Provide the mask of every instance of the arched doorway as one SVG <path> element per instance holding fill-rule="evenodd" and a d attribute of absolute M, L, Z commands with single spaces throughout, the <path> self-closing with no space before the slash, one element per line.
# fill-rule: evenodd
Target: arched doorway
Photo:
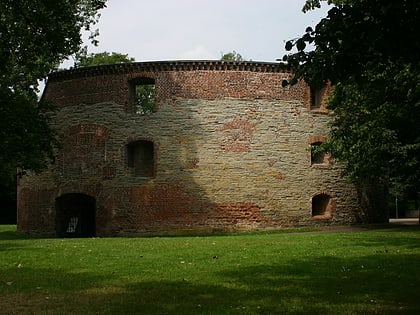
<path fill-rule="evenodd" d="M 71 193 L 60 196 L 56 200 L 56 233 L 58 237 L 91 237 L 95 236 L 96 227 L 95 224 L 96 217 L 95 198 L 84 194 L 76 193 Z"/>

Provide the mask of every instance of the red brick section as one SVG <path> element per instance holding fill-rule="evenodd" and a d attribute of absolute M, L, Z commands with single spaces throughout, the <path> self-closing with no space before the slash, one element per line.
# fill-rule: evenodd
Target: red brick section
<path fill-rule="evenodd" d="M 54 210 L 55 200 L 55 190 L 51 189 L 39 190 L 27 188 L 19 189 L 19 195 L 18 208 L 26 210 L 24 211 L 18 211 L 18 231 L 36 234 L 53 235 L 55 230 L 55 214 Z"/>
<path fill-rule="evenodd" d="M 265 223 L 266 219 L 262 213 L 260 207 L 256 204 L 244 202 L 243 203 L 235 202 L 219 204 L 214 208 L 214 214 L 208 219 L 214 222 L 213 225 L 217 226 L 219 224 L 220 228 L 229 227 L 237 229 L 253 227 L 256 228 Z"/>
<path fill-rule="evenodd" d="M 290 74 L 286 72 L 280 64 L 244 62 L 238 63 L 228 63 L 220 61 L 202 62 L 201 63 L 175 62 L 138 63 L 92 67 L 54 73 L 50 75 L 47 87 L 43 98 L 56 103 L 59 107 L 83 104 L 92 104 L 111 101 L 124 105 L 127 109 L 130 100 L 129 93 L 129 81 L 139 77 L 147 77 L 155 79 L 157 103 L 175 98 L 218 99 L 228 98 L 255 99 L 267 99 L 298 100 L 309 104 L 309 93 L 305 84 L 301 83 L 294 87 L 283 88 L 281 84 L 284 79 L 290 78 Z"/>
<path fill-rule="evenodd" d="M 311 137 L 308 142 L 310 144 L 318 143 L 322 143 L 327 141 L 327 138 L 323 136 L 314 136 L 316 137 Z"/>
<path fill-rule="evenodd" d="M 151 185 L 139 187 L 124 187 L 107 191 L 107 196 L 103 206 L 98 206 L 97 233 L 101 235 L 157 234 L 173 234 L 189 232 L 209 232 L 217 230 L 237 229 L 254 227 L 255 228 L 262 226 L 266 220 L 259 206 L 255 204 L 234 202 L 230 203 L 214 204 L 191 194 L 183 188 L 174 185 L 162 186 Z"/>
<path fill-rule="evenodd" d="M 198 230 L 208 228 L 207 221 L 209 216 L 211 205 L 199 199 L 181 187 L 174 185 L 146 185 L 138 187 L 121 187 L 116 189 L 108 190 L 104 206 L 98 209 L 98 214 L 102 218 L 98 221 L 97 234 L 116 235 L 138 234 L 169 233 L 173 234 L 175 233 L 190 230 Z M 100 211 L 108 211 L 103 216 Z M 112 224 L 110 224 L 109 216 L 112 216 Z"/>
<path fill-rule="evenodd" d="M 105 177 L 110 177 L 116 171 L 104 163 L 106 152 L 106 140 L 108 136 L 108 130 L 106 127 L 96 124 L 77 124 L 64 131 L 60 136 L 60 142 L 62 146 L 61 152 L 65 152 L 66 153 L 59 154 L 57 158 L 63 176 L 70 178 L 81 178 L 100 174 Z"/>

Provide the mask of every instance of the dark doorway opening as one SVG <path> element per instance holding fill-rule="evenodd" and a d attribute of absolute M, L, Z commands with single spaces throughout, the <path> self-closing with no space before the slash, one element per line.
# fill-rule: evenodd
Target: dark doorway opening
<path fill-rule="evenodd" d="M 58 237 L 93 237 L 96 233 L 96 225 L 95 223 L 96 219 L 95 198 L 84 194 L 73 193 L 63 195 L 56 199 L 56 233 Z"/>

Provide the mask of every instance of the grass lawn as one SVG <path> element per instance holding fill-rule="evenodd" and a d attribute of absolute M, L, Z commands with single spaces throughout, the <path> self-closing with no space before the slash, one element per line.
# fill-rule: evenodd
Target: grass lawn
<path fill-rule="evenodd" d="M 128 238 L 56 239 L 31 238 L 15 233 L 15 226 L 0 226 L 0 314 L 271 314 L 420 314 L 420 230 L 418 226 L 348 232 L 320 233 L 313 232 L 299 233 L 271 232 L 224 236 Z"/>

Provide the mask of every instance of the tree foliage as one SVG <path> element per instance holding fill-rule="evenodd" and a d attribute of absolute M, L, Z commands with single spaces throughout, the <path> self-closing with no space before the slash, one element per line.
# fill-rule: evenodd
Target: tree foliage
<path fill-rule="evenodd" d="M 45 167 L 47 160 L 51 158 L 55 140 L 53 131 L 49 127 L 49 117 L 50 107 L 38 101 L 37 93 L 38 80 L 45 78 L 53 70 L 67 57 L 79 51 L 82 43 L 81 36 L 82 30 L 89 31 L 91 40 L 96 44 L 97 31 L 91 29 L 99 17 L 98 10 L 105 8 L 105 0 L 57 0 L 53 1 L 45 0 L 0 0 L 0 132 L 1 136 L 0 151 L 0 179 L 3 184 L 12 180 L 17 168 L 39 171 Z"/>
<path fill-rule="evenodd" d="M 134 87 L 134 108 L 135 106 L 134 112 L 139 115 L 148 115 L 155 112 L 155 86 L 154 79 L 142 78 L 146 80 L 139 80 L 142 82 L 132 82 Z M 94 53 L 88 54 L 87 50 L 83 50 L 76 55 L 75 67 L 80 67 L 95 66 L 109 64 L 127 63 L 136 62 L 134 58 L 128 56 L 128 54 L 123 54 L 115 52 L 110 53 L 108 52 Z"/>
<path fill-rule="evenodd" d="M 155 98 L 155 84 L 143 84 L 141 85 L 137 85 L 135 89 L 135 113 L 141 115 L 148 115 L 153 113 L 156 111 Z"/>
<path fill-rule="evenodd" d="M 420 15 L 420 6 L 417 0 L 349 0 L 329 1 L 333 5 L 326 16 L 314 28 L 308 27 L 302 37 L 286 42 L 286 50 L 295 52 L 283 57 L 283 61 L 296 72 L 294 78 L 285 84 L 293 84 L 302 78 L 313 87 L 319 87 L 330 81 L 335 87 L 328 103 L 329 108 L 334 111 L 334 120 L 329 141 L 325 146 L 336 158 L 344 163 L 346 176 L 358 183 L 399 181 L 400 187 L 419 190 L 420 174 L 420 130 L 417 125 L 420 118 L 420 63 L 418 55 L 420 48 L 420 42 L 416 37 Z M 308 0 L 303 10 L 318 8 L 320 4 L 320 0 Z M 311 51 L 306 50 L 308 44 L 316 47 Z"/>
<path fill-rule="evenodd" d="M 133 62 L 136 60 L 133 58 L 128 56 L 128 54 L 123 54 L 115 52 L 110 53 L 108 52 L 95 53 L 87 54 L 87 50 L 83 50 L 81 53 L 77 54 L 76 58 L 77 58 L 75 65 L 77 67 L 95 66 L 98 65 L 109 64 L 126 63 Z"/>
<path fill-rule="evenodd" d="M 240 54 L 234 50 L 231 52 L 223 54 L 223 52 L 220 60 L 223 61 L 244 61 L 244 59 L 241 54 Z"/>

